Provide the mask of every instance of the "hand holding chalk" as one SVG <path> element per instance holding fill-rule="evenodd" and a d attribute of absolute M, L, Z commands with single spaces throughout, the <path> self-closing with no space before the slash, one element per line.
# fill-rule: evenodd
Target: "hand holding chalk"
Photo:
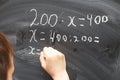
<path fill-rule="evenodd" d="M 40 58 L 41 65 L 46 72 L 48 72 L 49 75 L 55 80 L 69 80 L 69 79 L 66 69 L 66 62 L 64 54 L 63 54 L 60 52 L 50 47 L 47 48 L 46 46 L 41 53 Z"/>

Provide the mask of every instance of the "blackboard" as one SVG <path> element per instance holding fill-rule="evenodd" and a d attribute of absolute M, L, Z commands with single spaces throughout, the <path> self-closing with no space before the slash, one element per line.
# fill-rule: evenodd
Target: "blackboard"
<path fill-rule="evenodd" d="M 120 72 L 120 4 L 119 0 L 60 0 L 62 1 L 54 0 L 0 0 L 0 31 L 6 34 L 11 41 L 14 46 L 15 54 L 14 52 L 15 72 L 14 74 L 15 80 L 51 80 L 51 77 L 42 69 L 40 64 L 39 59 L 40 52 L 44 46 L 52 47 L 60 51 L 65 54 L 67 62 L 67 70 L 71 80 L 120 80 L 120 76 L 119 78 Z"/>

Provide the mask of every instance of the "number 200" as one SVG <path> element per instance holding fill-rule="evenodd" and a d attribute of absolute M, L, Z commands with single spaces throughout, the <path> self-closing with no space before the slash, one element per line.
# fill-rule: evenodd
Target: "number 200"
<path fill-rule="evenodd" d="M 47 25 L 47 24 L 51 26 L 49 27 L 55 27 L 58 21 L 58 17 L 57 14 L 52 14 L 49 16 L 45 13 L 42 14 L 41 18 L 39 23 L 36 23 L 37 17 L 38 17 L 37 10 L 35 9 L 31 9 L 30 12 L 34 12 L 33 11 L 35 12 L 35 16 L 34 19 L 30 25 L 31 28 L 33 25 L 39 25 L 39 24 L 43 26 Z M 51 23 L 51 21 L 54 16 L 55 18 L 55 19 L 54 23 Z M 43 23 L 44 19 L 46 19 L 45 23 L 44 21 Z"/>

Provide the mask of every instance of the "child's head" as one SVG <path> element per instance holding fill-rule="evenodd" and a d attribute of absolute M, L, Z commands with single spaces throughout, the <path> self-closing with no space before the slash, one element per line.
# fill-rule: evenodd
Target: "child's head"
<path fill-rule="evenodd" d="M 0 31 L 0 80 L 7 80 L 8 78 L 8 76 L 12 76 L 12 74 L 14 71 L 13 57 L 13 48 L 11 44 L 8 40 L 6 36 L 2 33 Z"/>

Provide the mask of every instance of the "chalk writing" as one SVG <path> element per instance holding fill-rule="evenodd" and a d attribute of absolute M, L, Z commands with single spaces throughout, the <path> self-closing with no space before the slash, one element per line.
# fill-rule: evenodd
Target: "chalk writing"
<path fill-rule="evenodd" d="M 31 9 L 30 12 L 34 12 L 33 11 L 35 12 L 35 17 L 31 24 L 30 25 L 31 28 L 33 25 L 39 25 L 39 23 L 35 23 L 37 18 L 37 10 L 35 9 Z"/>
<path fill-rule="evenodd" d="M 79 27 L 80 26 L 81 27 L 88 26 L 88 23 L 85 22 L 89 22 L 89 26 L 92 26 L 94 24 L 98 25 L 103 23 L 107 23 L 109 20 L 108 16 L 106 15 L 100 15 L 86 14 L 86 17 L 80 17 L 72 15 L 67 15 L 69 16 L 63 17 L 66 19 L 58 20 L 61 19 L 62 15 L 59 17 L 58 14 L 52 13 L 54 14 L 43 13 L 39 16 L 38 16 L 38 12 L 37 9 L 31 9 L 30 12 L 33 13 L 34 11 L 34 20 L 33 18 L 31 25 L 30 23 L 30 27 L 35 26 L 33 25 L 39 26 L 37 25 L 44 26 L 49 25 L 50 27 L 54 27 L 58 25 L 59 25 L 58 22 L 59 21 L 63 22 L 62 23 L 63 25 L 65 21 L 66 22 L 67 19 L 67 24 L 64 25 L 68 27 L 68 28 L 71 27 Z M 38 23 L 37 20 L 40 20 Z M 39 17 L 40 19 L 37 18 Z M 77 24 L 76 22 L 77 20 Z"/>
<path fill-rule="evenodd" d="M 29 54 L 35 55 L 34 50 L 36 49 L 31 46 L 29 46 L 30 50 Z"/>
<path fill-rule="evenodd" d="M 97 43 L 99 43 L 99 37 L 95 37 L 95 38 L 94 42 Z"/>
<path fill-rule="evenodd" d="M 55 36 L 56 38 L 55 34 L 57 34 L 51 30 L 50 31 L 50 38 L 51 42 L 54 42 L 55 40 Z"/>
<path fill-rule="evenodd" d="M 87 20 L 89 20 L 90 24 L 91 27 L 93 23 L 94 20 L 94 23 L 98 25 L 102 23 L 107 23 L 109 19 L 107 19 L 109 18 L 105 15 L 102 16 L 98 15 L 93 18 L 93 17 L 92 13 L 91 15 L 87 15 Z"/>
<path fill-rule="evenodd" d="M 41 40 L 39 41 L 43 41 L 47 40 L 43 37 L 39 39 Z M 40 34 L 45 35 L 45 32 L 40 32 Z"/>
<path fill-rule="evenodd" d="M 48 24 L 52 27 L 56 26 L 57 22 L 58 22 L 58 18 L 57 14 L 54 14 L 50 15 L 48 22 Z M 55 18 L 55 20 L 53 24 L 52 25 L 51 21 L 54 16 Z"/>
<path fill-rule="evenodd" d="M 29 46 L 30 50 L 31 51 L 27 54 L 33 55 L 37 55 L 35 54 L 40 55 L 41 49 L 37 49 L 31 46 Z"/>
<path fill-rule="evenodd" d="M 51 14 L 50 16 L 46 13 L 44 13 L 41 15 L 40 22 L 37 22 L 38 17 L 38 13 L 36 9 L 31 9 L 30 12 L 33 12 L 34 11 L 35 16 L 31 24 L 30 25 L 31 28 L 33 25 L 37 25 L 37 27 L 40 23 L 41 26 L 44 26 L 48 24 L 50 27 L 55 27 L 58 22 L 58 15 L 56 14 Z M 53 18 L 55 18 L 55 21 L 53 21 Z M 44 21 L 46 22 L 43 22 Z M 35 23 L 36 22 L 38 23 Z M 53 22 L 53 23 L 52 24 L 52 22 Z"/>
<path fill-rule="evenodd" d="M 76 43 L 80 42 L 79 41 L 77 36 L 73 36 L 75 44 Z"/>
<path fill-rule="evenodd" d="M 44 15 L 43 13 L 40 20 L 40 24 L 43 26 L 47 25 L 48 21 L 48 16 L 45 12 Z M 43 21 L 43 20 L 45 20 L 44 24 Z"/>
<path fill-rule="evenodd" d="M 91 37 L 93 36 L 88 36 L 84 35 L 80 36 L 72 35 L 74 36 L 71 35 L 61 34 L 52 30 L 50 30 L 49 32 L 48 30 L 49 37 L 50 35 L 49 39 L 51 42 L 55 42 L 55 38 L 57 42 L 62 42 L 60 41 L 67 42 L 72 42 L 77 43 L 81 41 L 83 42 L 87 42 L 92 43 L 90 42 L 99 43 L 99 38 L 100 37 L 96 36 Z M 46 40 L 45 36 L 47 35 L 44 35 L 46 33 L 42 31 L 40 32 L 38 31 L 40 30 L 34 29 L 36 30 L 30 30 L 31 33 L 32 31 L 32 35 L 30 39 L 30 43 L 33 41 L 37 43 L 37 42 L 41 41 L 45 41 Z M 36 34 L 37 36 L 36 32 L 39 32 L 41 34 L 42 34 L 42 38 L 41 35 L 37 40 L 36 38 Z"/>
<path fill-rule="evenodd" d="M 74 23 L 75 15 L 74 17 L 68 16 L 69 20 L 70 18 L 70 23 L 67 25 L 68 27 L 72 25 L 72 26 L 76 27 L 76 25 Z"/>
<path fill-rule="evenodd" d="M 67 42 L 72 42 L 77 43 L 81 41 L 83 42 L 87 42 L 92 43 L 90 42 L 99 43 L 99 37 L 95 36 L 95 37 L 83 35 L 84 36 L 74 36 L 68 35 L 57 33 L 51 30 L 49 31 L 51 32 L 50 37 L 51 41 L 54 42 L 55 38 L 57 42 L 62 42 L 60 41 Z"/>
<path fill-rule="evenodd" d="M 56 36 L 58 42 L 60 42 L 61 38 L 61 36 L 62 35 L 58 34 Z"/>
<path fill-rule="evenodd" d="M 30 30 L 28 31 L 32 32 L 32 37 L 31 35 L 30 43 L 31 43 L 33 39 L 35 42 L 38 42 L 35 37 L 35 36 L 37 29 L 34 30 Z"/>
<path fill-rule="evenodd" d="M 57 25 L 61 25 L 64 26 L 62 25 L 63 23 L 65 27 L 69 28 L 74 27 L 74 28 L 78 27 L 91 26 L 94 24 L 95 25 L 104 24 L 102 23 L 106 23 L 110 20 L 109 19 L 107 15 L 100 15 L 88 14 L 87 13 L 85 17 L 83 17 L 72 15 L 68 15 L 64 16 L 64 19 L 60 17 L 65 14 L 63 14 L 59 16 L 58 15 L 60 14 L 51 13 L 53 14 L 44 13 L 44 12 L 39 14 L 41 15 L 38 16 L 39 13 L 38 13 L 37 9 L 30 9 L 30 13 L 33 14 L 34 18 L 30 24 L 30 29 L 29 31 L 31 34 L 29 42 L 30 43 L 34 42 L 36 44 L 43 41 L 47 41 L 46 40 L 51 42 L 52 43 L 58 42 L 59 43 L 76 43 L 76 44 L 81 42 L 86 43 L 96 43 L 96 44 L 100 43 L 100 37 L 98 36 L 82 35 L 77 34 L 77 35 L 72 34 L 68 35 L 70 34 L 65 34 L 61 32 L 55 31 L 55 27 L 57 27 Z M 40 55 L 40 53 L 41 49 L 33 47 L 28 45 L 28 46 L 30 50 L 29 54 L 32 55 Z M 41 30 L 43 29 L 38 29 L 33 26 L 40 26 L 38 28 L 40 28 L 41 26 L 45 26 L 52 27 L 47 32 L 43 31 Z M 62 21 L 59 23 L 57 22 Z M 34 29 L 32 29 L 33 27 L 34 27 Z M 51 29 L 54 28 L 53 30 Z M 37 35 L 37 39 L 36 37 Z M 89 23 L 86 23 L 87 22 Z"/>

